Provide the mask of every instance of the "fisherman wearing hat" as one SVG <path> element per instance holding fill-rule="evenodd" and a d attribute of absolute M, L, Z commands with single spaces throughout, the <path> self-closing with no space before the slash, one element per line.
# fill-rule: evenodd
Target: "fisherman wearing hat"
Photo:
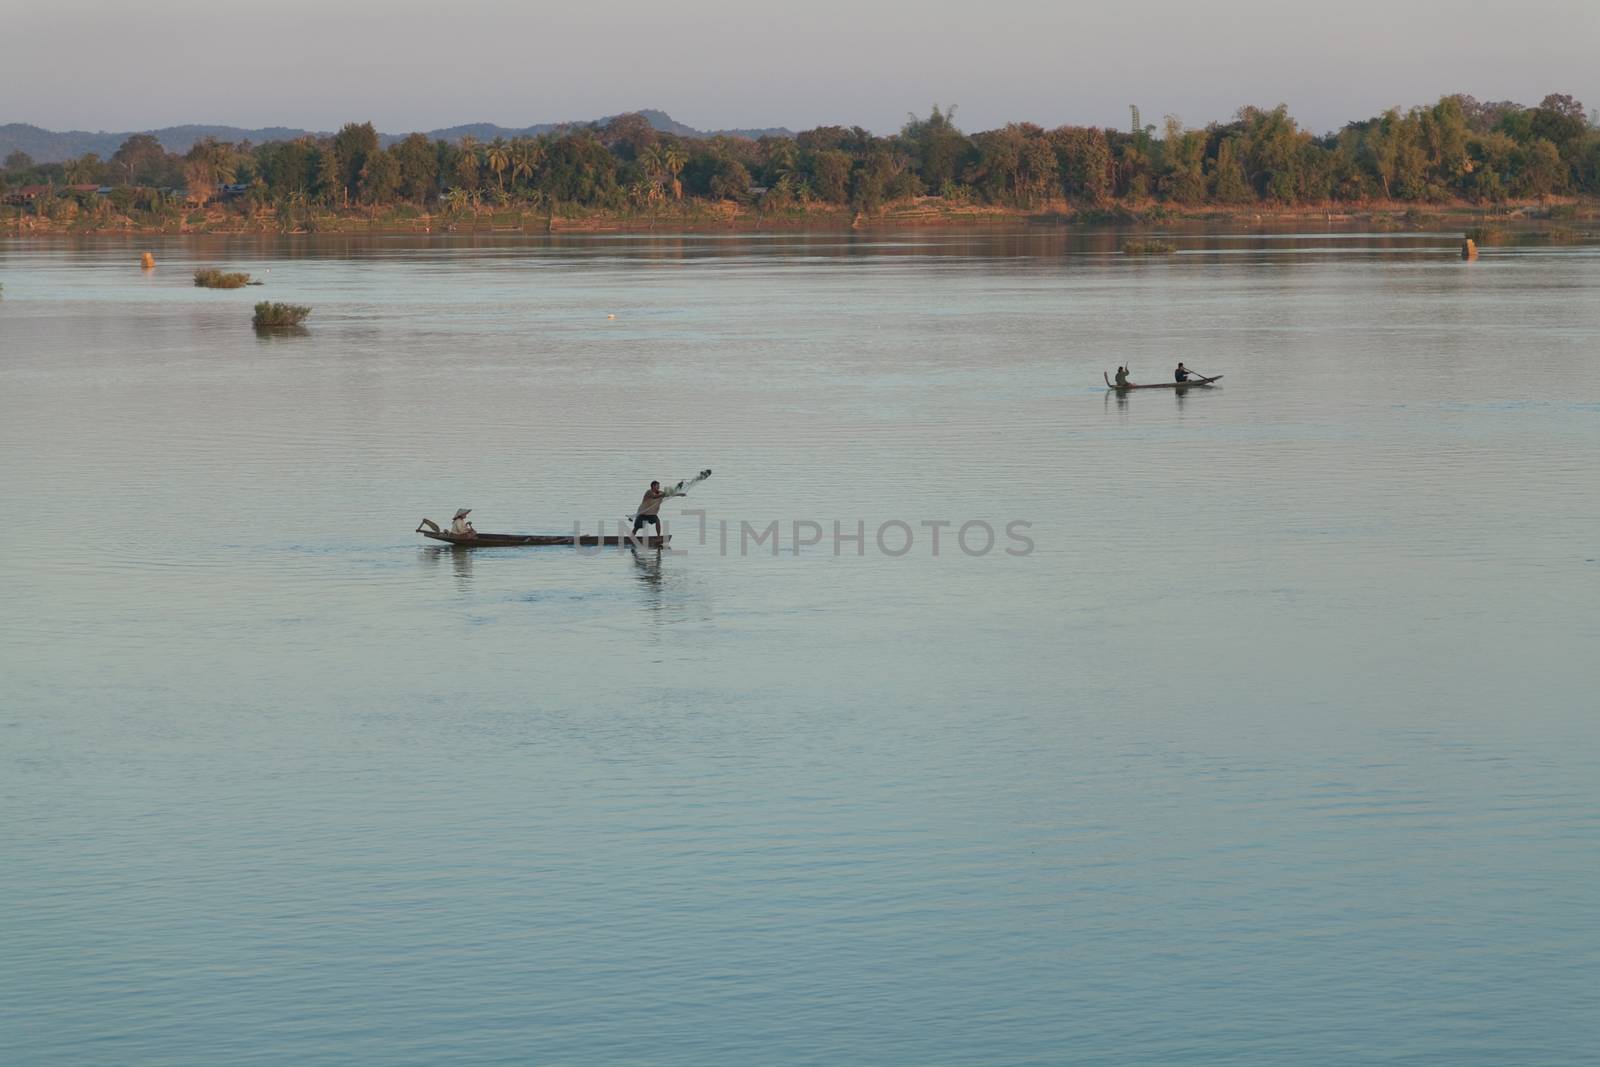
<path fill-rule="evenodd" d="M 472 509 L 468 508 L 463 508 L 458 510 L 454 517 L 451 528 L 451 534 L 467 538 L 475 538 L 476 532 L 471 523 L 467 518 Z"/>

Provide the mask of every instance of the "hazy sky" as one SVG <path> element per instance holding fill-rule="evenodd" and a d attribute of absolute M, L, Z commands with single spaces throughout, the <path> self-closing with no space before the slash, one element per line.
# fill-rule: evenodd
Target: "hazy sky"
<path fill-rule="evenodd" d="M 388 133 L 483 121 L 515 126 L 657 107 L 696 127 L 858 125 L 886 133 L 934 102 L 959 105 L 958 124 L 972 131 L 1014 120 L 1123 126 L 1134 102 L 1149 123 L 1173 112 L 1194 126 L 1230 116 L 1241 104 L 1284 104 L 1318 133 L 1392 106 L 1430 102 L 1448 91 L 1536 104 L 1547 92 L 1565 92 L 1600 107 L 1600 0 L 1526 0 L 1510 6 L 1436 0 L 1351 0 L 1315 5 L 1263 0 L 1146 0 L 1136 3 L 813 0 L 804 3 L 749 0 L 612 0 L 602 3 L 507 0 L 281 0 L 236 4 L 211 0 L 0 0 L 0 122 L 28 122 L 59 129 L 128 130 L 194 122 L 324 129 L 366 118 Z"/>

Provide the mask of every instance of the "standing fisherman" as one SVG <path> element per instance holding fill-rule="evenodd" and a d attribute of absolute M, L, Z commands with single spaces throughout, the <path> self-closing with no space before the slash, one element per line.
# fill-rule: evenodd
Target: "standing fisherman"
<path fill-rule="evenodd" d="M 659 481 L 652 481 L 634 517 L 633 532 L 636 536 L 643 526 L 648 523 L 654 526 L 656 535 L 661 534 L 661 527 L 658 515 L 662 500 L 672 497 L 686 495 L 688 489 L 711 476 L 712 472 L 709 468 L 700 472 L 694 479 L 682 480 L 664 491 Z"/>
<path fill-rule="evenodd" d="M 660 535 L 659 509 L 662 501 L 675 493 L 670 493 L 662 490 L 659 481 L 652 481 L 643 498 L 635 516 L 632 532 L 636 535 L 647 522 L 655 527 L 655 534 Z"/>

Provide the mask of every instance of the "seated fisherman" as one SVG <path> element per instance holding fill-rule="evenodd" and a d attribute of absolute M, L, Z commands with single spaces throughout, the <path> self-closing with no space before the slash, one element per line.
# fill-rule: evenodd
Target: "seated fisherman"
<path fill-rule="evenodd" d="M 472 538 L 476 536 L 476 532 L 472 524 L 467 518 L 472 509 L 468 508 L 461 508 L 455 515 L 451 527 L 451 533 L 458 536 Z"/>

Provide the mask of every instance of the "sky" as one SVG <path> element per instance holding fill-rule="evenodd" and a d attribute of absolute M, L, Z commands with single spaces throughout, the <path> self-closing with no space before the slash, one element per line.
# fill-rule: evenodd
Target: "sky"
<path fill-rule="evenodd" d="M 323 129 L 368 119 L 391 134 L 482 121 L 509 126 L 582 119 L 653 107 L 698 128 L 860 125 L 884 134 L 934 104 L 958 105 L 957 125 L 972 131 L 1014 122 L 1126 126 L 1131 103 L 1149 124 L 1173 113 L 1192 126 L 1229 118 L 1241 105 L 1286 105 L 1303 126 L 1321 133 L 1392 107 L 1428 103 L 1452 91 L 1531 104 L 1556 91 L 1600 107 L 1600 0 L 1525 0 L 1513 6 L 1430 0 L 1345 0 L 1333 5 L 1301 5 L 1282 0 L 1144 0 L 1136 4 L 1038 0 L 763 3 L 743 0 L 617 0 L 596 4 L 536 0 L 285 0 L 233 5 L 209 0 L 0 0 L 0 122 L 26 122 L 50 128 L 125 131 L 191 123 Z"/>

